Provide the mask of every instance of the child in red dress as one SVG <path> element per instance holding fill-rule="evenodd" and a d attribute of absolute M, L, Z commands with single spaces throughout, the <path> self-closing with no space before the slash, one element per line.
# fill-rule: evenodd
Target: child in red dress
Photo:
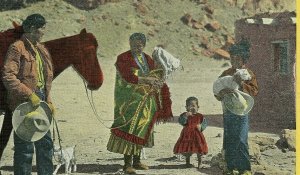
<path fill-rule="evenodd" d="M 200 169 L 201 161 L 201 156 L 205 154 L 207 154 L 208 150 L 207 144 L 204 136 L 202 132 L 206 127 L 207 123 L 203 115 L 197 112 L 199 108 L 198 103 L 198 99 L 195 97 L 189 97 L 186 101 L 186 109 L 187 111 L 180 115 L 179 119 L 179 123 L 185 127 L 181 130 L 181 134 L 177 142 L 174 147 L 174 150 L 173 150 L 175 154 L 182 154 L 186 156 L 186 166 L 189 167 L 193 167 L 193 166 L 190 162 L 190 158 L 193 153 L 196 153 L 198 158 L 198 169 Z"/>

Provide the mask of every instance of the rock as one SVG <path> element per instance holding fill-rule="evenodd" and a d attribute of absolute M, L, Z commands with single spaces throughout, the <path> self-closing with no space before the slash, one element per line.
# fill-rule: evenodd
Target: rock
<path fill-rule="evenodd" d="M 235 43 L 235 39 L 231 36 L 230 35 L 226 35 L 226 42 L 231 45 Z"/>
<path fill-rule="evenodd" d="M 195 55 L 199 55 L 197 54 L 202 53 L 201 49 L 194 45 L 193 44 L 191 49 Z"/>
<path fill-rule="evenodd" d="M 141 22 L 144 24 L 148 26 L 155 26 L 156 22 L 155 20 L 151 19 L 145 19 Z"/>
<path fill-rule="evenodd" d="M 208 19 L 207 15 L 201 15 L 203 16 L 199 16 L 201 17 L 197 20 L 203 24 L 205 24 L 209 23 L 209 19 Z"/>
<path fill-rule="evenodd" d="M 138 13 L 144 16 L 148 13 L 148 9 L 146 5 L 142 2 L 137 2 L 133 4 L 136 8 L 137 13 Z"/>
<path fill-rule="evenodd" d="M 268 137 L 258 136 L 254 136 L 256 137 L 250 137 L 249 140 L 251 142 L 253 142 L 259 145 L 260 149 L 261 153 L 262 152 L 269 149 L 274 149 L 275 147 L 276 142 L 275 139 Z"/>
<path fill-rule="evenodd" d="M 153 36 L 155 35 L 155 32 L 152 30 L 151 29 L 148 33 L 148 35 Z"/>
<path fill-rule="evenodd" d="M 217 45 L 218 46 L 222 46 L 222 42 L 224 44 L 223 38 L 222 38 L 218 35 L 213 35 L 212 38 L 213 44 Z"/>
<path fill-rule="evenodd" d="M 214 8 L 212 6 L 208 5 L 207 5 L 203 8 L 207 13 L 212 14 L 214 13 Z"/>
<path fill-rule="evenodd" d="M 201 23 L 197 21 L 198 22 L 194 22 L 192 25 L 193 28 L 198 29 L 204 28 L 204 27 Z"/>
<path fill-rule="evenodd" d="M 189 26 L 192 26 L 192 20 L 193 20 L 191 15 L 188 13 L 186 13 L 182 18 L 181 16 L 181 21 L 185 24 Z"/>
<path fill-rule="evenodd" d="M 205 16 L 206 16 L 210 19 L 214 19 L 212 15 L 212 14 L 207 13 Z"/>
<path fill-rule="evenodd" d="M 214 52 L 214 58 L 219 59 L 221 58 L 229 60 L 230 58 L 230 54 L 226 51 L 222 49 L 218 48 L 219 49 L 215 49 Z"/>
<path fill-rule="evenodd" d="M 181 21 L 185 24 L 189 26 L 190 26 L 195 29 L 199 29 L 204 28 L 204 26 L 202 22 L 200 21 L 202 20 L 198 21 L 197 21 L 194 19 L 192 17 L 189 13 L 186 13 L 185 15 L 181 17 Z"/>
<path fill-rule="evenodd" d="M 282 149 L 287 148 L 291 151 L 296 151 L 296 130 L 285 129 L 281 131 L 280 139 L 277 141 L 276 145 L 280 148 Z"/>
<path fill-rule="evenodd" d="M 217 30 L 219 30 L 221 27 L 220 23 L 217 21 L 213 21 L 213 22 L 206 24 L 205 27 L 207 30 L 214 32 Z"/>
<path fill-rule="evenodd" d="M 206 49 L 208 49 L 209 40 L 208 37 L 204 36 L 203 35 L 200 39 L 200 46 Z"/>
<path fill-rule="evenodd" d="M 213 57 L 214 56 L 214 52 L 211 50 L 209 49 L 205 49 L 201 51 L 201 54 L 207 57 Z"/>

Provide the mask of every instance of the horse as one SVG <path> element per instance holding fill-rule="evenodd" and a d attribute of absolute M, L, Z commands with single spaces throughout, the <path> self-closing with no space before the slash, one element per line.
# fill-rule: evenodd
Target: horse
<path fill-rule="evenodd" d="M 97 51 L 98 45 L 97 41 L 95 37 L 92 33 L 87 33 L 86 29 L 82 29 L 80 33 L 76 35 L 57 39 L 49 41 L 43 43 L 48 50 L 52 58 L 53 63 L 54 67 L 54 79 L 62 72 L 68 67 L 72 66 L 76 71 L 85 81 L 89 90 L 98 90 L 101 86 L 103 82 L 103 73 L 97 58 Z M 0 87 L 1 91 L 0 96 L 0 109 L 4 110 L 5 112 L 4 120 L 2 125 L 0 137 L 0 159 L 5 148 L 12 130 L 12 126 L 11 122 L 12 112 L 8 108 L 5 97 L 6 91 L 3 84 L 2 79 L 0 79 Z M 0 45 L 6 45 L 3 47 L 7 48 L 10 44 L 16 40 L 16 38 L 21 36 L 23 30 L 14 24 L 15 26 L 15 31 L 8 33 L 13 35 L 1 40 L 1 36 L 3 37 L 4 35 L 0 35 L 0 42 L 3 41 Z M 3 68 L 3 61 L 0 62 L 0 67 Z M 0 60 L 4 60 L 2 53 Z M 1 50 L 3 54 L 3 50 Z"/>

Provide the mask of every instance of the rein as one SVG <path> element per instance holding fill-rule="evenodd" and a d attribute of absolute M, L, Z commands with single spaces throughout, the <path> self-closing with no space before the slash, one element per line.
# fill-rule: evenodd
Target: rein
<path fill-rule="evenodd" d="M 62 139 L 61 139 L 57 123 L 56 119 L 53 117 L 54 124 L 53 125 L 53 147 L 54 149 L 55 135 L 55 127 L 56 129 L 56 130 L 58 138 L 59 145 L 60 151 L 62 156 L 58 159 L 55 158 L 54 151 L 53 152 L 53 156 L 55 161 L 60 162 L 61 162 L 61 160 L 63 156 L 61 143 Z"/>
<path fill-rule="evenodd" d="M 86 95 L 88 99 L 90 105 L 92 109 L 94 114 L 99 122 L 105 127 L 109 129 L 116 129 L 121 128 L 125 126 L 130 123 L 133 119 L 135 117 L 133 117 L 125 123 L 119 126 L 115 127 L 107 127 L 104 123 L 103 121 L 113 121 L 118 119 L 120 118 L 117 118 L 113 120 L 108 120 L 102 119 L 99 115 L 97 111 L 94 103 L 92 91 L 91 92 L 91 97 L 89 97 L 88 92 L 87 86 L 84 80 L 83 82 L 85 87 Z M 145 105 L 146 97 L 151 94 L 150 93 L 146 94 L 143 98 L 142 104 L 139 108 L 140 111 L 141 107 Z"/>

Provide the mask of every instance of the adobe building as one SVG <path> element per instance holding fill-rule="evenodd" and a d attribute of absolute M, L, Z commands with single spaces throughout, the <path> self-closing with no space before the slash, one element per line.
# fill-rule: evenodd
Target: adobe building
<path fill-rule="evenodd" d="M 275 128 L 279 133 L 283 128 L 296 129 L 295 106 L 295 85 L 294 68 L 296 51 L 296 16 L 295 12 L 281 12 L 283 13 L 264 14 L 260 14 L 249 18 L 241 19 L 235 22 L 235 36 L 237 41 L 243 37 L 249 39 L 251 45 L 250 58 L 247 66 L 256 73 L 259 89 L 259 93 L 255 98 L 255 105 L 252 110 L 250 116 L 250 125 L 256 125 L 260 128 Z"/>

